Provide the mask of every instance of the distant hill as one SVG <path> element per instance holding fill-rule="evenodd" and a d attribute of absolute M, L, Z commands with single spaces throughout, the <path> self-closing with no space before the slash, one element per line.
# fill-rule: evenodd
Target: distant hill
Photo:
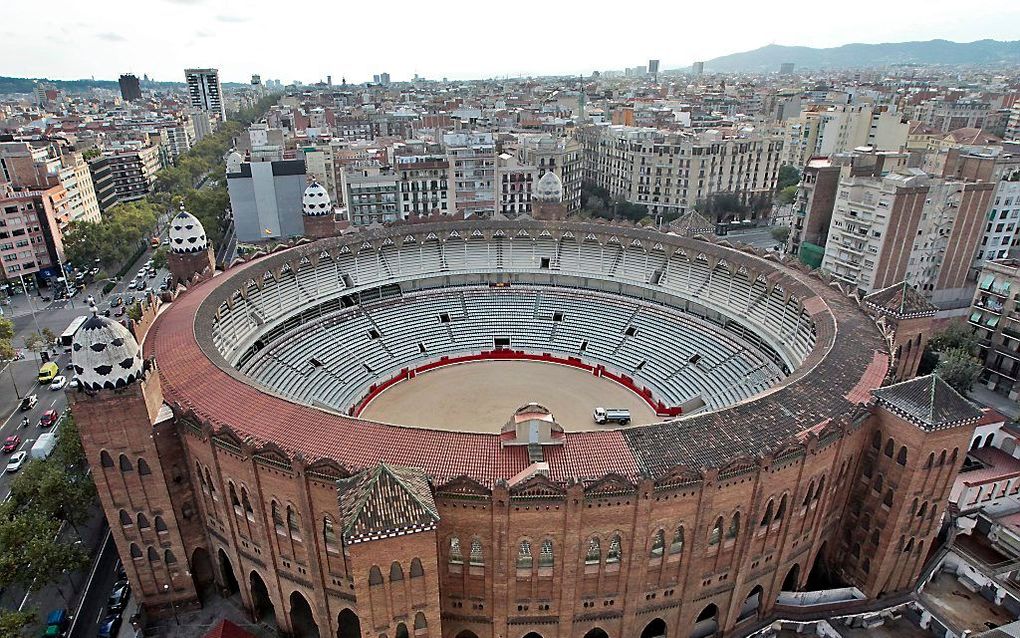
<path fill-rule="evenodd" d="M 942 40 L 873 44 L 849 44 L 832 48 L 816 48 L 796 46 L 769 45 L 750 51 L 732 54 L 705 61 L 705 71 L 722 72 L 777 72 L 782 63 L 793 62 L 797 70 L 864 68 L 904 64 L 913 65 L 1020 65 L 1020 41 L 999 41 L 987 39 L 968 43 L 960 43 Z"/>
<path fill-rule="evenodd" d="M 117 80 L 96 80 L 90 79 L 68 80 L 51 80 L 44 78 L 21 78 L 0 76 L 0 94 L 32 93 L 37 82 L 42 81 L 68 93 L 81 93 L 97 88 L 118 91 L 120 87 Z M 141 81 L 141 88 L 152 90 L 161 90 L 182 89 L 186 86 L 184 82 L 160 82 L 150 81 Z M 229 88 L 243 88 L 249 85 L 241 83 L 232 83 L 224 82 L 223 86 Z"/>

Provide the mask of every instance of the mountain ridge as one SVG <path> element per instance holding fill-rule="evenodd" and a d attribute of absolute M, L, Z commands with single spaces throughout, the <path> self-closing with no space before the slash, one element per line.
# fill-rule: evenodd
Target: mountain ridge
<path fill-rule="evenodd" d="M 940 39 L 935 40 L 881 43 L 876 44 L 850 43 L 836 47 L 820 48 L 771 44 L 751 50 L 718 57 L 705 61 L 705 72 L 765 72 L 778 71 L 782 63 L 794 63 L 795 69 L 816 70 L 883 67 L 893 65 L 968 65 L 981 66 L 1015 64 L 1020 63 L 1020 41 L 1002 41 L 987 39 L 963 43 Z"/>

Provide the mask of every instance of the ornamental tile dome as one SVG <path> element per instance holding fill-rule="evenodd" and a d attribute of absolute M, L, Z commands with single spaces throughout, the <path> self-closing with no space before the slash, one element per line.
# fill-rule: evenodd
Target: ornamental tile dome
<path fill-rule="evenodd" d="M 558 203 L 562 201 L 563 197 L 563 185 L 561 179 L 551 170 L 545 173 L 537 182 L 533 196 L 533 200 Z"/>
<path fill-rule="evenodd" d="M 332 203 L 329 195 L 325 188 L 320 185 L 317 181 L 313 181 L 305 190 L 302 199 L 302 206 L 304 215 L 309 216 L 323 216 L 332 213 Z"/>
<path fill-rule="evenodd" d="M 76 333 L 72 345 L 72 363 L 81 387 L 92 391 L 121 388 L 142 377 L 144 368 L 141 350 L 134 336 L 120 323 L 97 314 L 93 314 Z"/>
<path fill-rule="evenodd" d="M 171 251 L 179 254 L 204 252 L 208 246 L 208 241 L 203 227 L 200 221 L 181 207 L 181 211 L 171 220 L 169 235 Z"/>

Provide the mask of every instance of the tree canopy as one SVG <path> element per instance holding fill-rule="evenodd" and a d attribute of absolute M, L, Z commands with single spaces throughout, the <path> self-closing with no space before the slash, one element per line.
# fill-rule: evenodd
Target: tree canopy
<path fill-rule="evenodd" d="M 157 207 L 147 199 L 117 204 L 104 213 L 102 223 L 76 222 L 64 236 L 65 255 L 70 263 L 79 267 L 91 265 L 96 258 L 105 270 L 114 270 L 136 253 L 140 241 L 144 240 L 155 226 L 157 215 Z"/>
<path fill-rule="evenodd" d="M 800 171 L 795 167 L 791 165 L 784 165 L 779 168 L 776 190 L 781 191 L 790 186 L 795 186 L 799 183 L 801 175 Z"/>
<path fill-rule="evenodd" d="M 939 362 L 936 368 L 936 374 L 944 380 L 961 394 L 966 396 L 971 390 L 979 378 L 982 370 L 982 365 L 968 350 L 961 348 L 951 348 L 942 352 L 939 358 Z"/>

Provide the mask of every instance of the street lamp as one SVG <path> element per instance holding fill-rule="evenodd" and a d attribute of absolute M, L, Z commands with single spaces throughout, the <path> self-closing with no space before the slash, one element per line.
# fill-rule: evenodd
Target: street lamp
<path fill-rule="evenodd" d="M 164 584 L 163 588 L 165 593 L 169 598 L 176 625 L 180 626 L 179 618 L 178 618 L 175 605 L 170 593 L 170 584 Z"/>

